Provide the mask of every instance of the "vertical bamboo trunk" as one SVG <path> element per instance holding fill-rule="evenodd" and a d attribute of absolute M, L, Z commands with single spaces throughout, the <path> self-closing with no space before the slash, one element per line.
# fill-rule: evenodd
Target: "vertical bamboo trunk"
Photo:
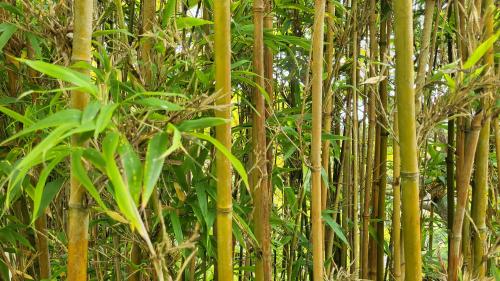
<path fill-rule="evenodd" d="M 151 50 L 153 46 L 153 42 L 151 38 L 145 37 L 141 39 L 140 57 L 142 62 L 142 73 L 145 85 L 150 87 L 153 83 L 152 76 L 152 68 L 153 66 Z M 142 0 L 142 35 L 146 34 L 152 31 L 155 20 L 156 4 L 156 0 Z"/>
<path fill-rule="evenodd" d="M 326 70 L 328 73 L 328 78 L 333 76 L 334 44 L 333 20 L 334 12 L 334 3 L 330 0 L 327 3 L 327 11 L 331 16 L 326 18 L 326 25 L 327 29 L 326 38 Z M 331 86 L 330 88 L 328 84 L 325 80 L 325 87 L 329 87 L 322 90 L 325 92 L 325 102 L 323 110 L 323 130 L 325 134 L 329 134 L 331 132 L 332 122 L 332 117 L 334 93 Z M 330 161 L 330 139 L 325 139 L 322 144 L 322 166 L 325 171 L 329 171 Z M 327 185 L 323 180 L 322 183 L 322 211 L 327 209 L 328 196 L 329 196 Z M 328 234 L 328 230 L 323 224 L 323 237 L 325 245 L 326 246 Z M 325 256 L 327 260 L 332 253 L 328 253 L 328 247 L 325 247 Z M 328 264 L 325 271 L 329 272 L 330 264 Z"/>
<path fill-rule="evenodd" d="M 488 171 L 490 124 L 490 118 L 486 116 L 486 119 L 481 130 L 477 147 L 476 156 L 475 183 L 472 200 L 472 218 L 478 233 L 474 231 L 472 252 L 473 262 L 472 267 L 473 277 L 481 280 L 485 278 L 486 274 L 487 235 L 486 218 L 486 213 L 488 206 Z M 486 0 L 483 13 L 485 17 L 485 37 L 488 38 L 493 35 L 493 12 L 495 7 L 492 0 Z M 486 74 L 494 78 L 494 53 L 493 48 L 490 48 L 485 55 L 485 63 L 489 72 Z M 490 87 L 486 91 L 487 96 L 482 100 L 485 107 L 491 103 L 489 97 L 490 91 L 496 91 Z M 497 152 L 497 159 L 500 157 Z"/>
<path fill-rule="evenodd" d="M 312 44 L 312 78 L 311 82 L 312 90 L 312 130 L 311 153 L 312 175 L 311 200 L 312 245 L 313 249 L 313 280 L 318 281 L 323 280 L 323 247 L 321 209 L 321 158 L 322 102 L 322 84 L 323 62 L 323 47 L 324 27 L 325 5 L 325 0 L 315 0 L 315 9 Z"/>
<path fill-rule="evenodd" d="M 467 133 L 465 140 L 465 144 L 463 158 L 462 162 L 460 164 L 460 174 L 457 173 L 457 199 L 454 219 L 453 224 L 451 245 L 450 246 L 450 258 L 448 266 L 448 280 L 453 281 L 458 280 L 459 260 L 461 241 L 462 237 L 461 236 L 464 219 L 466 204 L 467 206 L 469 184 L 471 176 L 480 129 L 481 129 L 482 113 L 478 113 L 473 119 L 471 123 L 471 129 Z"/>
<path fill-rule="evenodd" d="M 395 49 L 396 55 L 396 89 L 398 113 L 401 166 L 402 212 L 403 234 L 405 258 L 406 265 L 405 270 L 405 280 L 409 281 L 418 280 L 422 280 L 422 268 L 420 242 L 420 232 L 415 232 L 415 229 L 420 230 L 418 170 L 415 111 L 415 100 L 413 84 L 414 76 L 412 58 L 413 60 L 413 25 L 412 4 L 412 0 L 393 1 L 394 17 Z"/>
<path fill-rule="evenodd" d="M 360 245 L 359 222 L 358 214 L 359 210 L 358 200 L 359 188 L 359 173 L 358 150 L 359 149 L 358 142 L 359 135 L 358 126 L 358 100 L 357 81 L 358 71 L 357 67 L 358 51 L 358 47 L 357 12 L 357 0 L 352 0 L 352 29 L 353 27 L 352 36 L 353 43 L 352 41 L 353 62 L 351 72 L 351 77 L 353 88 L 352 87 L 353 101 L 353 145 L 353 190 L 352 188 L 353 196 L 353 210 L 351 218 L 353 222 L 353 251 L 352 262 L 354 263 L 353 276 L 356 280 L 359 276 L 360 260 Z"/>
<path fill-rule="evenodd" d="M 398 137 L 399 135 L 399 125 L 397 114 L 397 110 L 394 114 L 394 122 L 393 159 L 393 214 L 392 221 L 393 259 L 393 268 L 394 280 L 397 281 L 403 280 L 401 278 L 401 218 L 401 203 L 400 180 L 400 167 L 401 163 L 400 158 L 400 150 Z"/>
<path fill-rule="evenodd" d="M 219 281 L 233 280 L 232 255 L 232 206 L 231 183 L 232 174 L 231 165 L 229 161 L 221 152 L 217 151 L 216 156 L 217 190 L 217 272 Z M 222 108 L 215 110 L 215 116 L 227 119 L 231 119 L 231 78 L 230 21 L 230 0 L 221 0 L 219 1 L 214 1 L 214 26 L 215 36 L 214 40 L 215 60 L 215 74 L 216 81 L 215 90 L 218 95 L 216 101 L 216 105 Z M 229 150 L 231 150 L 231 125 L 228 123 L 216 127 L 216 138 Z"/>
<path fill-rule="evenodd" d="M 67 272 L 68 280 L 77 281 L 87 281 L 88 234 L 89 215 L 85 200 L 85 190 L 71 172 L 69 203 L 68 248 L 68 259 Z M 74 2 L 74 30 L 72 56 L 72 62 L 91 62 L 91 44 L 92 26 L 93 4 L 93 0 L 78 0 Z M 89 100 L 89 96 L 85 93 L 78 91 L 72 91 L 71 98 L 71 107 L 82 110 L 85 108 Z M 72 145 L 78 145 L 76 136 L 72 138 Z M 87 71 L 82 69 L 81 71 L 88 75 Z M 80 159 L 71 159 L 71 161 L 80 161 Z"/>
<path fill-rule="evenodd" d="M 387 179 L 386 175 L 387 171 L 387 167 L 386 163 L 387 159 L 387 130 L 385 129 L 387 126 L 387 118 L 384 114 L 387 112 L 388 94 L 388 80 L 385 79 L 380 82 L 379 94 L 382 112 L 379 118 L 380 149 L 379 154 L 379 162 L 376 164 L 379 166 L 378 185 L 378 205 L 377 216 L 378 220 L 377 225 L 377 238 L 379 239 L 379 243 L 377 243 L 377 257 L 376 261 L 377 265 L 377 281 L 384 281 L 384 232 L 385 210 L 386 187 Z M 381 22 L 380 35 L 380 41 L 379 45 L 380 49 L 380 58 L 383 63 L 387 63 L 387 55 L 390 36 L 390 9 L 388 0 L 383 0 L 381 3 L 381 9 L 383 14 Z M 387 68 L 383 68 L 382 75 L 389 77 Z"/>
<path fill-rule="evenodd" d="M 351 171 L 352 157 L 351 159 L 352 151 L 352 119 L 346 116 L 344 124 L 345 128 L 345 135 L 343 135 L 349 139 L 344 141 L 344 154 L 342 170 L 342 185 L 341 212 L 342 210 L 341 219 L 341 226 L 343 230 L 346 237 L 349 237 L 349 227 L 348 222 L 349 214 L 349 196 L 350 180 L 352 175 Z M 340 267 L 348 270 L 348 263 L 349 249 L 347 244 L 342 243 L 340 251 Z M 351 95 L 352 94 L 348 93 L 346 99 L 346 113 L 351 112 Z"/>
<path fill-rule="evenodd" d="M 366 173 L 365 184 L 364 205 L 362 235 L 362 247 L 361 251 L 362 267 L 362 278 L 367 279 L 369 271 L 368 266 L 370 262 L 368 257 L 369 251 L 369 242 L 370 238 L 369 234 L 370 212 L 370 208 L 371 192 L 373 188 L 373 156 L 372 158 L 374 144 L 376 121 L 376 113 L 375 109 L 376 101 L 376 87 L 370 85 L 369 90 L 368 113 L 368 129 L 366 163 Z M 374 77 L 376 72 L 376 66 L 374 63 L 377 56 L 376 22 L 377 18 L 376 9 L 376 4 L 375 0 L 369 0 L 370 10 L 369 24 L 370 58 L 371 62 L 369 71 L 370 77 Z"/>
<path fill-rule="evenodd" d="M 499 158 L 500 152 L 500 122 L 497 117 L 495 120 L 493 120 L 494 124 L 495 134 L 495 144 L 497 159 L 497 170 L 498 168 L 497 175 L 499 175 L 500 177 L 500 156 Z M 500 182 L 499 180 L 497 187 L 497 195 L 499 191 L 500 193 Z"/>
<path fill-rule="evenodd" d="M 427 64 L 429 60 L 430 43 L 432 27 L 434 11 L 435 4 L 435 0 L 425 0 L 425 8 L 423 28 L 421 42 L 421 46 L 420 53 L 418 59 L 418 64 L 416 76 L 416 114 L 418 115 L 421 109 L 422 103 L 422 97 L 423 89 L 426 79 L 426 72 Z"/>
<path fill-rule="evenodd" d="M 254 159 L 254 167 L 252 172 L 254 180 L 253 194 L 254 202 L 254 224 L 255 234 L 259 243 L 260 248 L 256 256 L 256 281 L 270 281 L 272 276 L 271 261 L 270 233 L 269 218 L 269 201 L 268 182 L 267 165 L 266 161 L 267 155 L 265 122 L 266 111 L 264 96 L 260 92 L 259 88 L 255 87 L 253 91 L 253 97 L 255 109 L 253 116 L 252 139 Z M 254 40 L 253 61 L 256 83 L 261 88 L 265 88 L 263 25 L 264 4 L 263 0 L 254 0 L 253 4 L 254 18 Z"/>
<path fill-rule="evenodd" d="M 488 118 L 482 128 L 480 134 L 476 152 L 475 185 L 473 190 L 471 211 L 472 219 L 478 232 L 474 231 L 472 237 L 473 247 L 472 251 L 473 262 L 472 266 L 473 272 L 473 277 L 481 280 L 485 278 L 486 268 L 486 252 L 487 244 L 486 237 L 487 233 L 486 220 L 486 212 L 488 205 L 488 168 L 489 146 L 490 122 Z"/>
<path fill-rule="evenodd" d="M 454 186 L 455 188 L 454 179 L 454 160 L 453 162 L 454 154 L 454 128 L 455 120 L 448 120 L 447 137 L 447 155 L 446 160 L 447 182 L 446 180 L 447 188 L 447 213 L 448 217 L 447 219 L 448 237 L 449 242 L 450 240 L 453 221 L 454 211 Z M 449 250 L 449 244 L 448 242 L 448 252 Z"/>
<path fill-rule="evenodd" d="M 50 258 L 48 245 L 47 234 L 47 221 L 46 214 L 44 211 L 41 216 L 35 221 L 35 227 L 37 231 L 36 236 L 36 242 L 38 253 L 38 260 L 40 279 L 50 279 L 51 275 L 50 266 Z"/>
<path fill-rule="evenodd" d="M 266 200 L 266 212 L 264 217 L 265 228 L 267 232 L 267 241 L 265 246 L 269 252 L 268 260 L 264 260 L 269 268 L 269 276 L 273 275 L 271 264 L 271 250 L 270 241 L 271 237 L 270 216 L 272 208 L 273 189 L 272 178 L 273 165 L 274 161 L 273 147 L 269 135 L 266 134 L 265 142 L 266 146 L 267 174 L 267 186 L 265 191 L 267 196 Z M 273 54 L 271 48 L 267 46 L 264 46 L 264 67 L 265 89 L 270 99 L 268 107 L 266 109 L 266 119 L 270 118 L 273 113 L 274 98 L 273 87 L 274 80 L 273 79 Z M 273 26 L 272 4 L 272 0 L 264 0 L 264 12 L 265 12 L 263 25 L 265 30 L 272 30 Z M 276 277 L 277 272 L 273 271 Z"/>

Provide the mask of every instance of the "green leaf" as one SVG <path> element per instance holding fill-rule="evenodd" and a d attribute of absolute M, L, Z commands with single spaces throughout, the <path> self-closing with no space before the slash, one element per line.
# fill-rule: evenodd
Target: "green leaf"
<path fill-rule="evenodd" d="M 179 244 L 183 242 L 184 240 L 182 229 L 180 221 L 178 214 L 174 211 L 170 211 L 169 213 L 172 224 L 173 229 L 175 238 L 176 240 Z"/>
<path fill-rule="evenodd" d="M 41 61 L 35 61 L 23 59 L 18 59 L 32 68 L 42 73 L 52 77 L 72 84 L 79 87 L 82 90 L 95 96 L 98 91 L 97 87 L 94 85 L 90 77 L 82 73 L 76 71 L 70 68 L 65 67 L 58 65 L 48 63 Z"/>
<path fill-rule="evenodd" d="M 322 217 L 323 219 L 332 229 L 342 242 L 349 246 L 349 244 L 347 238 L 346 238 L 340 225 L 335 221 L 334 221 L 332 217 L 326 214 L 323 214 Z"/>
<path fill-rule="evenodd" d="M 164 132 L 159 132 L 149 141 L 147 149 L 144 167 L 144 175 L 142 197 L 142 203 L 141 207 L 145 208 L 162 171 L 164 160 L 162 156 L 165 152 L 167 148 L 168 139 L 168 135 Z"/>
<path fill-rule="evenodd" d="M 500 31 L 496 31 L 498 32 L 492 36 L 485 41 L 476 48 L 463 65 L 462 68 L 464 69 L 468 69 L 475 65 L 486 53 L 493 45 L 496 42 L 500 35 Z"/>
<path fill-rule="evenodd" d="M 26 126 L 32 125 L 34 123 L 30 119 L 6 107 L 0 105 L 0 112 L 1 112 L 14 119 L 22 123 Z M 8 141 L 5 141 L 1 143 L 4 143 Z"/>
<path fill-rule="evenodd" d="M 176 24 L 178 29 L 190 28 L 195 26 L 199 26 L 209 24 L 213 24 L 213 22 L 211 21 L 199 18 L 191 17 L 181 17 L 176 19 Z"/>
<path fill-rule="evenodd" d="M 169 20 L 174 14 L 176 6 L 177 1 L 175 0 L 167 0 L 166 4 L 163 11 L 162 20 L 162 27 L 164 28 L 166 27 Z"/>
<path fill-rule="evenodd" d="M 7 3 L 0 3 L 0 9 L 3 9 L 10 12 L 10 13 L 15 14 L 20 17 L 24 17 L 23 16 L 22 12 L 18 8 Z"/>
<path fill-rule="evenodd" d="M 92 101 L 86 106 L 82 114 L 81 123 L 83 124 L 88 122 L 94 119 L 98 112 L 101 107 L 101 104 L 97 101 Z"/>
<path fill-rule="evenodd" d="M 98 138 L 97 137 L 101 132 L 105 130 L 111 120 L 112 117 L 114 112 L 118 106 L 118 104 L 111 103 L 106 105 L 101 109 L 101 110 L 97 118 L 96 123 L 96 128 L 94 134 L 94 138 Z"/>
<path fill-rule="evenodd" d="M 46 189 L 45 184 L 48 177 L 57 164 L 59 164 L 65 157 L 68 153 L 59 156 L 53 159 L 48 165 L 44 167 L 39 176 L 37 180 L 38 180 L 35 188 L 34 199 L 34 210 L 32 218 L 32 224 L 43 212 L 43 211 L 53 198 L 59 189 L 56 190 L 56 193 L 54 193 L 54 189 Z M 47 202 L 41 202 L 45 196 L 45 199 L 51 199 Z"/>
<path fill-rule="evenodd" d="M 229 160 L 240 176 L 247 187 L 249 187 L 248 178 L 248 176 L 245 169 L 243 165 L 225 146 L 217 140 L 208 135 L 196 133 L 191 133 L 189 134 L 197 138 L 205 140 L 211 143 Z"/>
<path fill-rule="evenodd" d="M 136 229 L 141 237 L 148 243 L 148 247 L 151 243 L 147 231 L 142 220 L 132 197 L 120 173 L 114 158 L 114 153 L 116 150 L 120 138 L 119 134 L 115 132 L 111 132 L 103 139 L 103 151 L 106 164 L 106 173 L 114 188 L 114 198 L 121 212 L 129 222 L 133 230 Z"/>
<path fill-rule="evenodd" d="M 71 124 L 76 127 L 80 122 L 82 115 L 82 111 L 75 109 L 68 109 L 64 110 L 49 115 L 45 118 L 36 122 L 23 130 L 4 141 L 4 143 L 8 142 L 19 137 L 30 133 L 36 131 L 41 130 L 52 127 L 56 127 L 58 126 Z"/>
<path fill-rule="evenodd" d="M 0 39 L 0 52 L 2 52 L 4 47 L 8 42 L 12 36 L 17 30 L 17 28 L 15 25 L 8 23 L 4 23 L 0 24 L 0 34 L 1 32 Z"/>
<path fill-rule="evenodd" d="M 149 97 L 151 98 L 145 98 L 138 100 L 135 101 L 135 103 L 148 107 L 150 107 L 154 109 L 166 110 L 167 111 L 179 111 L 184 109 L 183 107 L 174 103 L 157 98 Z"/>
<path fill-rule="evenodd" d="M 176 150 L 181 147 L 182 147 L 181 138 L 181 134 L 179 130 L 174 126 L 172 124 L 168 124 L 167 128 L 167 132 L 171 133 L 172 131 L 173 133 L 172 145 L 160 156 L 163 158 L 167 157 Z"/>
<path fill-rule="evenodd" d="M 191 120 L 186 120 L 184 121 L 179 125 L 177 127 L 180 131 L 184 132 L 207 128 L 229 123 L 231 121 L 230 120 L 222 118 L 214 117 L 204 117 L 199 119 Z"/>
<path fill-rule="evenodd" d="M 136 204 L 138 204 L 141 192 L 141 187 L 142 179 L 143 175 L 142 164 L 137 154 L 132 147 L 128 141 L 124 141 L 120 146 L 118 150 L 120 155 L 121 160 L 125 175 L 126 182 L 133 199 Z"/>
<path fill-rule="evenodd" d="M 43 193 L 40 200 L 38 207 L 34 207 L 35 212 L 33 216 L 32 222 L 41 215 L 43 215 L 45 210 L 62 188 L 64 181 L 62 178 L 60 178 L 53 181 L 47 183 L 43 189 Z"/>
<path fill-rule="evenodd" d="M 86 169 L 82 166 L 81 160 L 83 152 L 80 148 L 72 153 L 71 168 L 72 174 L 78 182 L 84 186 L 87 191 L 94 199 L 102 209 L 106 210 L 108 209 L 106 205 L 100 197 L 99 192 L 92 182 L 87 173 Z"/>

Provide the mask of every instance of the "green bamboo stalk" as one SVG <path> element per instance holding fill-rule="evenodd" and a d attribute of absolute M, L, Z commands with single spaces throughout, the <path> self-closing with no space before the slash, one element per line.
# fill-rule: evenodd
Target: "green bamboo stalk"
<path fill-rule="evenodd" d="M 406 268 L 405 269 L 405 280 L 409 281 L 418 280 L 422 280 L 422 268 L 420 242 L 420 232 L 415 232 L 415 229 L 420 229 L 418 169 L 415 112 L 415 97 L 413 85 L 414 80 L 413 62 L 413 25 L 412 0 L 393 1 L 394 17 L 395 49 L 396 55 L 396 78 L 395 76 L 399 127 L 399 137 L 401 150 L 401 165 L 402 215 Z"/>
<path fill-rule="evenodd" d="M 486 256 L 487 240 L 486 213 L 488 205 L 488 167 L 489 147 L 490 121 L 488 117 L 481 130 L 477 147 L 476 153 L 475 184 L 472 195 L 471 216 L 473 221 L 478 232 L 474 231 L 472 238 L 473 247 L 472 252 L 473 263 L 472 266 L 473 277 L 481 280 L 485 278 L 486 270 Z"/>
<path fill-rule="evenodd" d="M 422 104 L 422 98 L 423 88 L 426 80 L 427 74 L 426 68 L 429 60 L 430 48 L 430 43 L 433 20 L 435 4 L 435 0 L 425 0 L 425 8 L 423 28 L 422 34 L 421 43 L 420 53 L 418 59 L 418 64 L 416 76 L 416 102 L 416 114 L 419 114 Z"/>
<path fill-rule="evenodd" d="M 394 123 L 393 127 L 394 131 L 393 148 L 393 205 L 392 228 L 393 250 L 393 268 L 394 280 L 397 281 L 403 280 L 401 278 L 401 208 L 401 203 L 400 180 L 400 168 L 401 164 L 400 155 L 400 147 L 398 142 L 399 132 L 399 125 L 397 114 L 397 110 L 394 113 Z"/>
<path fill-rule="evenodd" d="M 315 0 L 315 9 L 312 44 L 312 68 L 311 66 L 312 76 L 311 82 L 312 90 L 312 130 L 311 153 L 312 176 L 311 199 L 312 246 L 313 248 L 313 280 L 318 281 L 323 280 L 323 257 L 324 253 L 323 248 L 321 209 L 321 156 L 322 112 L 322 94 L 323 54 L 324 26 L 325 8 L 325 0 Z"/>
<path fill-rule="evenodd" d="M 218 150 L 216 156 L 217 190 L 217 272 L 219 281 L 233 280 L 232 253 L 232 206 L 231 183 L 232 174 L 231 165 L 228 159 Z M 219 1 L 214 1 L 214 26 L 215 36 L 214 40 L 215 60 L 215 91 L 219 94 L 215 104 L 221 108 L 215 111 L 215 116 L 227 119 L 231 119 L 231 61 L 230 28 L 230 0 L 221 0 Z M 230 152 L 231 148 L 231 127 L 230 122 L 216 127 L 216 137 Z"/>

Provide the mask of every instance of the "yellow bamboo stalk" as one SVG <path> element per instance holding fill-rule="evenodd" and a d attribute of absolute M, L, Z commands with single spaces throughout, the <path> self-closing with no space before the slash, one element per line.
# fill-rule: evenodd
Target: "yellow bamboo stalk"
<path fill-rule="evenodd" d="M 395 76 L 398 114 L 398 118 L 400 127 L 399 133 L 401 161 L 401 172 L 402 208 L 403 212 L 402 216 L 405 259 L 406 264 L 405 273 L 405 280 L 409 281 L 418 280 L 422 280 L 422 268 L 420 243 L 420 231 L 415 232 L 415 229 L 420 230 L 419 190 L 418 177 L 419 173 L 418 166 L 416 133 L 415 110 L 415 97 L 413 85 L 414 80 L 413 61 L 413 25 L 412 0 L 393 1 L 394 17 L 395 49 L 396 55 L 396 78 Z"/>
<path fill-rule="evenodd" d="M 232 255 L 232 204 L 231 185 L 232 171 L 230 162 L 221 152 L 217 151 L 216 156 L 217 190 L 217 272 L 219 281 L 228 281 L 233 280 Z M 227 119 L 231 119 L 231 68 L 230 21 L 230 0 L 214 1 L 214 28 L 215 36 L 214 40 L 215 60 L 215 90 L 218 95 L 215 103 L 219 107 L 215 112 L 215 116 Z M 216 127 L 216 138 L 220 142 L 229 150 L 231 150 L 231 127 L 230 122 Z"/>
<path fill-rule="evenodd" d="M 312 44 L 312 77 L 311 81 L 312 91 L 312 130 L 311 153 L 312 177 L 311 202 L 312 243 L 313 251 L 313 280 L 318 281 L 323 280 L 323 257 L 324 253 L 323 248 L 321 209 L 321 145 L 322 123 L 322 94 L 323 52 L 324 30 L 325 4 L 325 0 L 315 0 L 315 9 Z"/>
<path fill-rule="evenodd" d="M 473 244 L 472 251 L 473 263 L 472 265 L 473 277 L 481 280 L 485 278 L 486 268 L 487 229 L 486 224 L 486 212 L 488 205 L 488 167 L 489 147 L 490 125 L 489 117 L 484 124 L 481 130 L 478 142 L 476 153 L 475 184 L 473 191 L 471 211 L 472 219 L 475 225 L 474 229 L 480 232 L 473 231 L 472 240 Z"/>
<path fill-rule="evenodd" d="M 401 203 L 400 180 L 400 167 L 401 163 L 400 158 L 400 149 L 398 141 L 399 132 L 399 128 L 397 114 L 397 110 L 394 113 L 394 123 L 393 127 L 394 131 L 393 148 L 393 215 L 392 220 L 393 254 L 393 268 L 394 280 L 397 281 L 403 280 L 401 278 L 401 215 Z"/>
<path fill-rule="evenodd" d="M 85 190 L 72 174 L 70 181 L 69 210 L 68 241 L 68 259 L 67 272 L 68 280 L 77 281 L 83 281 L 87 280 L 88 233 L 89 214 L 87 206 L 85 204 Z M 91 44 L 92 26 L 93 4 L 93 0 L 76 0 L 74 3 L 74 29 L 72 55 L 72 62 L 91 62 Z M 83 110 L 88 103 L 89 99 L 88 94 L 78 91 L 72 91 L 71 96 L 71 107 Z M 72 144 L 77 146 L 77 137 L 72 137 Z M 82 69 L 81 72 L 88 74 L 86 70 Z M 80 159 L 71 159 L 71 162 L 75 160 L 80 161 Z"/>

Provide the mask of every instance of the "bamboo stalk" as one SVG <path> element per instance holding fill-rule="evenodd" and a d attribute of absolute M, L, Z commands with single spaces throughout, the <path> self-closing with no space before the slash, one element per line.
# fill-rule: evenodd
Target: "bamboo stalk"
<path fill-rule="evenodd" d="M 352 44 L 353 62 L 351 72 L 351 82 L 353 86 L 352 90 L 353 98 L 353 127 L 352 125 L 353 133 L 353 190 L 352 188 L 353 196 L 353 209 L 352 213 L 353 229 L 353 252 L 352 261 L 354 264 L 352 272 L 355 279 L 359 278 L 360 264 L 360 244 L 359 221 L 358 213 L 359 213 L 358 195 L 360 190 L 359 185 L 359 170 L 358 153 L 359 148 L 358 144 L 359 140 L 358 119 L 358 91 L 357 86 L 358 68 L 357 66 L 359 41 L 358 40 L 358 33 L 357 12 L 358 0 L 352 0 L 352 5 L 351 9 L 352 13 L 352 40 L 353 40 Z"/>
<path fill-rule="evenodd" d="M 415 232 L 414 229 L 420 229 L 420 223 L 418 170 L 415 111 L 415 97 L 413 85 L 414 74 L 412 61 L 413 53 L 413 26 L 412 1 L 409 0 L 393 1 L 394 17 L 395 49 L 396 55 L 396 89 L 399 127 L 399 134 L 401 161 L 401 175 L 403 236 L 405 252 L 405 280 L 409 281 L 418 280 L 422 280 L 422 268 L 420 244 L 420 232 Z"/>
<path fill-rule="evenodd" d="M 384 281 L 384 243 L 385 202 L 386 195 L 387 173 L 387 137 L 388 133 L 385 128 L 388 126 L 387 121 L 388 117 L 386 116 L 388 100 L 388 79 L 385 79 L 380 82 L 379 94 L 381 106 L 381 112 L 379 115 L 379 126 L 380 142 L 379 161 L 377 164 L 379 167 L 379 172 L 377 181 L 379 190 L 378 193 L 378 203 L 377 216 L 378 220 L 377 225 L 377 238 L 379 239 L 379 243 L 377 243 L 377 257 L 376 261 L 377 265 L 377 281 Z M 380 26 L 380 40 L 379 44 L 380 52 L 380 58 L 383 64 L 387 64 L 387 59 L 388 47 L 390 43 L 390 31 L 391 27 L 389 17 L 390 19 L 390 9 L 388 0 L 383 0 L 381 3 L 381 9 L 383 14 Z M 387 68 L 382 68 L 381 75 L 388 77 L 389 75 Z"/>
<path fill-rule="evenodd" d="M 435 0 L 425 0 L 425 7 L 423 29 L 422 33 L 420 53 L 418 59 L 418 64 L 416 76 L 416 88 L 415 92 L 416 98 L 416 114 L 418 115 L 421 110 L 422 103 L 421 99 L 422 99 L 423 88 L 427 77 L 426 72 L 427 64 L 429 60 L 430 48 L 430 43 L 433 20 L 435 4 Z"/>
<path fill-rule="evenodd" d="M 458 280 L 458 267 L 461 241 L 462 237 L 461 236 L 464 219 L 466 204 L 468 200 L 468 194 L 469 184 L 471 176 L 479 134 L 481 127 L 482 114 L 481 112 L 473 118 L 471 125 L 471 129 L 467 134 L 464 151 L 465 151 L 461 165 L 461 173 L 457 175 L 457 197 L 455 213 L 452 232 L 452 238 L 450 248 L 451 252 L 448 267 L 448 280 L 453 281 Z M 408 260 L 406 264 L 410 264 Z"/>
<path fill-rule="evenodd" d="M 252 171 L 254 180 L 253 192 L 254 204 L 254 224 L 255 234 L 260 247 L 256 256 L 256 281 L 270 281 L 272 272 L 271 263 L 270 231 L 269 218 L 269 201 L 267 165 L 266 160 L 267 154 L 265 122 L 266 114 L 266 110 L 264 97 L 257 86 L 253 91 L 253 98 L 255 109 L 253 116 L 252 136 L 252 140 L 254 159 L 254 167 Z M 256 84 L 261 88 L 265 88 L 264 52 L 263 23 L 264 4 L 263 0 L 256 0 L 253 2 L 254 20 L 254 39 L 253 62 L 254 71 L 256 74 Z"/>
<path fill-rule="evenodd" d="M 311 153 L 312 176 L 311 199 L 311 215 L 312 231 L 311 235 L 312 239 L 313 255 L 313 280 L 318 281 L 323 280 L 323 256 L 324 254 L 323 247 L 321 209 L 321 156 L 322 104 L 322 84 L 323 62 L 323 49 L 324 27 L 325 5 L 325 0 L 315 0 L 315 9 L 312 44 L 312 68 L 311 66 L 312 76 L 311 82 L 312 90 L 312 130 Z"/>
<path fill-rule="evenodd" d="M 375 103 L 376 95 L 376 87 L 370 85 L 369 90 L 368 113 L 368 133 L 367 142 L 366 165 L 365 191 L 364 198 L 364 209 L 363 216 L 361 260 L 362 258 L 362 278 L 367 280 L 369 273 L 369 239 L 370 208 L 371 192 L 373 188 L 373 156 L 376 121 Z M 375 61 L 377 55 L 376 22 L 377 17 L 376 10 L 376 4 L 375 0 L 370 0 L 369 34 L 370 48 L 370 58 L 371 62 L 369 71 L 370 77 L 374 77 L 376 72 L 376 66 L 373 62 Z"/>
<path fill-rule="evenodd" d="M 232 255 L 232 205 L 231 182 L 232 174 L 231 165 L 228 159 L 218 150 L 216 156 L 217 190 L 217 272 L 219 281 L 233 280 Z M 223 108 L 215 110 L 215 116 L 231 120 L 231 68 L 230 21 L 230 0 L 221 0 L 219 1 L 214 1 L 214 27 L 215 36 L 214 40 L 215 60 L 215 75 L 216 79 L 215 90 L 218 94 L 216 101 L 216 105 Z M 216 138 L 229 150 L 231 150 L 231 127 L 230 122 L 216 127 Z"/>
<path fill-rule="evenodd" d="M 401 164 L 400 157 L 400 150 L 398 136 L 399 138 L 399 127 L 398 123 L 397 110 L 394 113 L 394 123 L 393 128 L 394 128 L 393 151 L 393 207 L 392 228 L 393 250 L 393 268 L 394 280 L 397 281 L 401 280 L 401 234 L 401 203 L 400 180 L 400 168 Z"/>
<path fill-rule="evenodd" d="M 88 233 L 89 216 L 88 209 L 85 202 L 85 190 L 71 172 L 69 201 L 68 250 L 68 260 L 67 271 L 68 280 L 77 281 L 83 281 L 87 280 Z M 72 58 L 72 62 L 91 62 L 91 44 L 92 26 L 93 4 L 93 0 L 79 0 L 74 2 L 74 28 Z M 81 110 L 85 108 L 89 101 L 89 97 L 86 93 L 74 90 L 71 94 L 71 107 Z M 72 139 L 72 145 L 79 145 L 75 135 Z M 80 71 L 88 76 L 88 71 L 81 69 Z M 80 161 L 80 159 L 71 159 L 71 161 Z"/>
<path fill-rule="evenodd" d="M 486 254 L 487 240 L 486 213 L 488 205 L 488 167 L 489 147 L 490 121 L 488 117 L 481 130 L 477 146 L 476 154 L 475 183 L 472 195 L 471 216 L 476 228 L 479 233 L 475 232 L 472 236 L 473 249 L 472 255 L 473 261 L 472 268 L 474 278 L 482 279 L 485 278 L 486 270 Z"/>

